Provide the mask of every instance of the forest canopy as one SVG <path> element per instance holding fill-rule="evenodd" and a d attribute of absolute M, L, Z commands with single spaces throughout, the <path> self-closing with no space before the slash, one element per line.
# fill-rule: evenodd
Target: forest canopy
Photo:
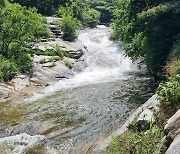
<path fill-rule="evenodd" d="M 112 39 L 121 39 L 123 42 L 125 51 L 131 58 L 135 60 L 139 59 L 145 62 L 150 72 L 156 76 L 158 73 L 162 72 L 163 68 L 169 59 L 173 52 L 178 50 L 173 48 L 179 48 L 178 43 L 179 45 L 180 35 L 180 0 L 146 0 L 148 1 L 140 0 L 117 0 L 115 7 L 114 14 L 114 18 L 112 27 L 113 29 L 112 36 L 111 34 Z"/>

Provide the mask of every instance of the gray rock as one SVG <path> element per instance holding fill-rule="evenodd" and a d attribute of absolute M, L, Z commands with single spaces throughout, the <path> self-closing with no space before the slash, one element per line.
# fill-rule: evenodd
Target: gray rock
<path fill-rule="evenodd" d="M 49 25 L 49 28 L 52 29 L 59 29 L 61 27 L 58 25 L 51 25 L 53 24 Z"/>
<path fill-rule="evenodd" d="M 137 123 L 141 130 L 148 130 L 150 126 L 150 122 L 155 120 L 154 119 L 153 113 L 150 109 L 146 109 L 138 116 L 137 121 Z"/>
<path fill-rule="evenodd" d="M 180 154 L 180 136 L 177 136 L 172 143 L 168 149 L 165 154 Z"/>
<path fill-rule="evenodd" d="M 180 135 L 180 108 L 167 122 L 167 123 L 164 128 L 165 133 L 167 136 L 167 140 L 170 140 L 167 142 L 171 142 L 175 137 Z"/>
<path fill-rule="evenodd" d="M 49 23 L 53 23 L 60 20 L 62 18 L 52 17 L 46 17 L 47 22 Z"/>
<path fill-rule="evenodd" d="M 83 55 L 83 51 L 81 50 L 77 50 L 79 51 L 69 51 L 70 55 L 70 58 L 77 59 L 78 59 Z"/>
<path fill-rule="evenodd" d="M 71 73 L 63 73 L 55 75 L 55 78 L 60 79 L 69 79 L 73 77 L 73 74 Z"/>
<path fill-rule="evenodd" d="M 9 98 L 11 94 L 14 89 L 14 88 L 4 83 L 0 83 L 0 102 L 6 102 Z"/>
<path fill-rule="evenodd" d="M 47 67 L 52 68 L 50 67 L 55 67 L 55 62 L 50 62 L 43 64 L 42 67 Z"/>
<path fill-rule="evenodd" d="M 0 89 L 0 102 L 4 102 L 4 100 L 8 99 L 9 95 L 8 91 L 6 91 L 2 89 Z"/>
<path fill-rule="evenodd" d="M 29 86 L 30 85 L 29 78 L 27 76 L 23 75 L 18 75 L 20 76 L 17 76 L 13 79 L 12 79 L 11 83 L 14 87 L 16 91 L 20 91 L 25 88 Z"/>

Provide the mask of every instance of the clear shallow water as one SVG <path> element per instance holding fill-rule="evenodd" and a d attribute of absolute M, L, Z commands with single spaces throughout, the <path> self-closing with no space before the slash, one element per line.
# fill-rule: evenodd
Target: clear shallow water
<path fill-rule="evenodd" d="M 58 82 L 54 85 L 48 87 L 39 93 L 25 99 L 24 102 L 11 102 L 0 105 L 0 117 L 1 127 L 0 134 L 1 138 L 0 143 L 0 149 L 2 149 L 2 153 L 24 153 L 53 153 L 51 154 L 60 153 L 83 153 L 82 148 L 90 143 L 92 143 L 101 136 L 107 136 L 111 134 L 111 132 L 121 126 L 127 117 L 149 97 L 152 95 L 152 88 L 150 85 L 150 80 L 139 72 L 136 65 L 132 63 L 127 56 L 126 58 L 123 54 L 122 48 L 108 39 L 109 33 L 109 28 L 101 26 L 96 29 L 82 30 L 79 35 L 79 39 L 87 48 L 85 55 L 85 60 L 87 64 L 87 68 L 83 72 L 76 74 L 74 78 Z M 24 136 L 25 140 L 18 140 Z M 18 148 L 20 151 L 16 152 Z"/>

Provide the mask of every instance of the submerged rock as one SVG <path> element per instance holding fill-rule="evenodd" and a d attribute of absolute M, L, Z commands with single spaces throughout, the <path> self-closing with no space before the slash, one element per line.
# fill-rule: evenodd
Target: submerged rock
<path fill-rule="evenodd" d="M 19 135 L 12 136 L 1 138 L 0 139 L 0 153 L 4 154 L 7 153 L 15 154 L 26 153 L 26 151 L 30 148 L 31 148 L 36 145 L 37 145 L 38 142 L 42 141 L 45 137 L 43 135 L 39 135 L 31 136 L 29 134 L 23 133 L 21 134 L 17 134 Z"/>

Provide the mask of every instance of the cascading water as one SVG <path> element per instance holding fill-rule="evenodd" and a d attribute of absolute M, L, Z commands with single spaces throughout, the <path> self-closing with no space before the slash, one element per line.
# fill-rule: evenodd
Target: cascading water
<path fill-rule="evenodd" d="M 85 51 L 85 60 L 87 64 L 87 68 L 83 71 L 81 73 L 77 73 L 73 78 L 65 81 L 60 81 L 54 85 L 48 87 L 44 89 L 43 90 L 42 92 L 38 94 L 34 94 L 34 96 L 30 98 L 26 99 L 26 101 L 34 101 L 41 98 L 51 95 L 55 92 L 61 89 L 70 88 L 87 84 L 101 82 L 106 82 L 116 80 L 120 78 L 129 78 L 123 74 L 132 71 L 137 71 L 136 65 L 132 64 L 131 60 L 127 57 L 125 57 L 122 48 L 115 43 L 109 40 L 109 34 L 110 28 L 109 28 L 102 25 L 97 28 L 98 29 L 91 30 L 87 29 L 80 32 L 79 37 L 79 41 L 83 43 L 87 48 L 87 51 Z"/>
<path fill-rule="evenodd" d="M 139 76 L 135 63 L 134 65 L 129 58 L 124 56 L 122 48 L 108 39 L 110 29 L 104 26 L 99 26 L 95 29 L 88 29 L 80 31 L 79 40 L 87 47 L 87 51 L 85 53 L 85 59 L 87 66 L 82 72 L 78 73 L 71 79 L 60 81 L 54 85 L 47 87 L 40 93 L 36 93 L 31 97 L 24 100 L 24 102 L 8 103 L 0 106 L 0 121 L 2 125 L 1 127 L 6 128 L 4 132 L 0 133 L 1 137 L 10 136 L 0 139 L 0 149 L 8 151 L 7 149 L 12 151 L 12 153 L 16 153 L 18 146 L 22 149 L 20 152 L 44 154 L 69 153 L 85 153 L 85 149 L 95 141 L 102 136 L 108 136 L 115 129 L 121 126 L 129 114 L 143 103 L 149 95 L 151 95 L 152 90 L 148 83 L 148 78 Z M 19 138 L 21 137 L 25 137 L 23 143 L 20 143 Z M 10 129 L 11 131 L 10 135 L 5 135 Z M 15 140 L 17 137 L 17 143 Z M 6 145 L 8 140 L 8 146 Z"/>

